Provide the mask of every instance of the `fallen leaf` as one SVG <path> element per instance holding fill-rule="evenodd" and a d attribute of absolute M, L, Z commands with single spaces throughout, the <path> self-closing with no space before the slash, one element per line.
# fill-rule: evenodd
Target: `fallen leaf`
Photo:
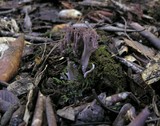
<path fill-rule="evenodd" d="M 12 92 L 5 90 L 0 90 L 0 111 L 2 112 L 6 112 L 11 105 L 15 104 L 19 104 L 19 100 Z"/>
<path fill-rule="evenodd" d="M 58 115 L 66 119 L 68 119 L 74 121 L 75 121 L 75 114 L 74 110 L 71 106 L 67 106 L 69 107 L 66 107 L 62 109 L 57 110 L 57 115 Z"/>
<path fill-rule="evenodd" d="M 160 81 L 160 75 L 159 77 L 160 73 L 160 64 L 158 63 L 152 63 L 154 64 L 150 64 L 147 69 L 144 70 L 141 75 L 143 79 L 147 84 L 151 84 L 158 81 L 159 79 Z"/>
<path fill-rule="evenodd" d="M 118 50 L 118 54 L 121 55 L 128 52 L 128 47 L 126 46 L 120 46 L 122 47 Z"/>
<path fill-rule="evenodd" d="M 129 46 L 136 50 L 143 55 L 148 57 L 152 59 L 155 55 L 155 50 L 148 47 L 144 45 L 142 45 L 142 44 L 135 41 L 127 40 L 129 39 L 124 39 L 124 42 Z"/>
<path fill-rule="evenodd" d="M 18 96 L 26 93 L 34 87 L 32 80 L 29 78 L 22 78 L 22 79 L 15 81 L 10 84 L 9 85 L 7 88 L 8 90 L 13 92 L 14 94 Z"/>
<path fill-rule="evenodd" d="M 21 57 L 23 52 L 24 42 L 24 36 L 20 36 L 19 38 L 14 41 L 10 42 L 10 41 L 8 42 L 0 43 L 0 54 L 1 52 L 0 61 L 0 80 L 3 81 L 7 82 L 17 73 L 20 63 Z"/>
<path fill-rule="evenodd" d="M 69 24 L 58 24 L 60 25 L 56 25 L 52 28 L 51 33 L 54 33 L 58 32 L 67 27 L 69 27 Z"/>
<path fill-rule="evenodd" d="M 125 55 L 125 58 L 127 61 L 134 62 L 136 61 L 136 58 L 131 55 L 127 55 L 126 57 Z"/>

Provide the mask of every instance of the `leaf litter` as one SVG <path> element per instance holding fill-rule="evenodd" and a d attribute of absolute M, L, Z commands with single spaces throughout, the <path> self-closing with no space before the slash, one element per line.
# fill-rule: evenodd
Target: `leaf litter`
<path fill-rule="evenodd" d="M 147 0 L 138 1 L 128 0 L 117 1 L 113 0 L 93 0 L 76 0 L 65 1 L 59 0 L 53 1 L 49 0 L 45 1 L 41 0 L 2 0 L 0 3 L 0 42 L 0 74 L 0 83 L 1 87 L 0 92 L 0 124 L 6 126 L 30 125 L 35 126 L 67 126 L 91 125 L 120 126 L 138 126 L 149 125 L 158 126 L 160 123 L 159 119 L 160 113 L 159 92 L 160 88 L 159 83 L 159 63 L 160 23 L 159 14 L 160 2 L 156 0 L 151 1 Z"/>

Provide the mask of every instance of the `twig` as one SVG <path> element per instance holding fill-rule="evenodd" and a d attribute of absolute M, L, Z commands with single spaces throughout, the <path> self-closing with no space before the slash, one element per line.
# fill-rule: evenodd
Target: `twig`
<path fill-rule="evenodd" d="M 97 29 L 108 31 L 115 32 L 125 32 L 123 31 L 130 32 L 135 32 L 136 30 L 129 29 L 125 29 L 112 26 L 108 25 L 107 26 L 103 26 Z"/>
<path fill-rule="evenodd" d="M 41 37 L 32 36 L 28 35 L 24 35 L 25 39 L 31 41 L 44 42 L 52 42 L 53 40 L 49 38 Z M 8 36 L 17 37 L 21 35 L 20 33 L 12 33 L 7 31 L 1 30 L 0 29 L 0 34 L 4 36 Z"/>
<path fill-rule="evenodd" d="M 135 101 L 139 106 L 140 102 L 132 92 L 130 92 L 129 97 Z"/>
<path fill-rule="evenodd" d="M 154 119 L 146 120 L 146 124 L 147 123 L 158 121 L 160 120 L 160 118 L 156 118 Z"/>
<path fill-rule="evenodd" d="M 0 15 L 9 14 L 7 13 L 15 12 L 17 10 L 15 8 L 5 11 L 0 11 Z"/>
<path fill-rule="evenodd" d="M 149 107 L 145 107 L 134 120 L 131 121 L 128 126 L 144 126 L 145 122 L 150 114 L 151 114 Z"/>
<path fill-rule="evenodd" d="M 116 56 L 114 57 L 121 62 L 123 64 L 130 68 L 135 72 L 138 73 L 140 73 L 145 69 L 141 67 L 136 64 L 130 62 L 123 58 Z"/>
<path fill-rule="evenodd" d="M 20 105 L 20 106 L 13 114 L 10 120 L 9 126 L 14 126 L 15 125 L 19 126 L 19 123 L 23 122 L 23 118 L 25 109 L 25 105 Z M 18 121 L 17 122 L 17 120 L 18 120 Z"/>
<path fill-rule="evenodd" d="M 52 106 L 50 97 L 48 96 L 46 100 L 46 104 L 45 102 L 46 106 L 46 112 L 47 118 L 48 126 L 57 126 L 56 119 L 53 108 Z"/>
<path fill-rule="evenodd" d="M 17 104 L 13 105 L 11 105 L 8 109 L 3 116 L 1 120 L 1 126 L 6 126 L 9 121 L 11 117 L 14 112 L 15 110 L 16 112 L 16 109 L 20 106 Z"/>
<path fill-rule="evenodd" d="M 125 18 L 123 17 L 121 17 L 123 20 L 125 24 L 124 27 L 124 32 L 126 36 L 129 40 L 133 41 L 131 37 L 127 34 L 127 28 L 126 30 L 127 26 L 127 22 Z"/>
<path fill-rule="evenodd" d="M 41 126 L 42 125 L 43 117 L 44 105 L 46 97 L 40 92 L 39 92 L 37 101 L 34 113 L 32 124 L 32 126 Z"/>
<path fill-rule="evenodd" d="M 144 37 L 152 44 L 158 49 L 160 49 L 160 39 L 155 36 L 155 35 L 150 32 L 146 30 L 139 32 L 143 37 Z M 135 22 L 132 22 L 130 25 L 132 28 L 139 31 L 139 30 L 143 30 L 145 28 L 139 24 Z"/>
<path fill-rule="evenodd" d="M 128 103 L 124 105 L 123 106 L 120 111 L 113 123 L 112 125 L 115 126 L 124 126 L 125 118 L 127 112 L 132 106 L 132 105 Z"/>
<path fill-rule="evenodd" d="M 108 3 L 106 2 L 102 2 L 91 0 L 93 1 L 88 1 L 78 2 L 79 5 L 87 6 L 98 7 L 96 6 L 103 7 L 107 7 L 108 5 Z"/>
<path fill-rule="evenodd" d="M 94 125 L 95 126 L 96 125 L 105 124 L 105 126 L 111 126 L 111 122 L 93 122 L 89 123 L 78 123 L 71 126 L 89 126 Z"/>
<path fill-rule="evenodd" d="M 115 113 L 119 113 L 119 112 L 112 109 L 103 104 L 99 99 L 95 91 L 95 89 L 92 89 L 92 92 L 94 96 L 97 101 L 102 107 L 103 109 L 107 111 L 108 110 Z"/>

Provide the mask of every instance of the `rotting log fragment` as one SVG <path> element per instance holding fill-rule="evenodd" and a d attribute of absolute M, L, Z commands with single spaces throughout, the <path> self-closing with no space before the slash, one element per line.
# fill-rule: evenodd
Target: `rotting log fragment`
<path fill-rule="evenodd" d="M 31 126 L 41 126 L 42 125 L 43 117 L 44 106 L 45 100 L 46 97 L 40 92 L 39 92 L 37 101 L 35 109 L 33 118 Z"/>
<path fill-rule="evenodd" d="M 50 97 L 48 96 L 46 100 L 46 104 L 45 102 L 46 106 L 45 105 L 46 109 L 46 114 L 47 118 L 48 126 L 57 126 L 57 123 L 54 111 L 54 109 L 53 109 Z"/>

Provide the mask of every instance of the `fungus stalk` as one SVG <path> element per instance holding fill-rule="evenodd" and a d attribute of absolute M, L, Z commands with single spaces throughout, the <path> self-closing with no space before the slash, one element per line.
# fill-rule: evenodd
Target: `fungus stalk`
<path fill-rule="evenodd" d="M 98 36 L 95 31 L 91 30 L 93 31 L 88 31 L 87 29 L 87 31 L 83 33 L 83 37 L 84 47 L 83 52 L 81 57 L 81 61 L 82 69 L 83 74 L 87 73 L 86 72 L 89 61 L 89 59 L 91 55 L 98 47 L 98 41 L 97 43 Z"/>

